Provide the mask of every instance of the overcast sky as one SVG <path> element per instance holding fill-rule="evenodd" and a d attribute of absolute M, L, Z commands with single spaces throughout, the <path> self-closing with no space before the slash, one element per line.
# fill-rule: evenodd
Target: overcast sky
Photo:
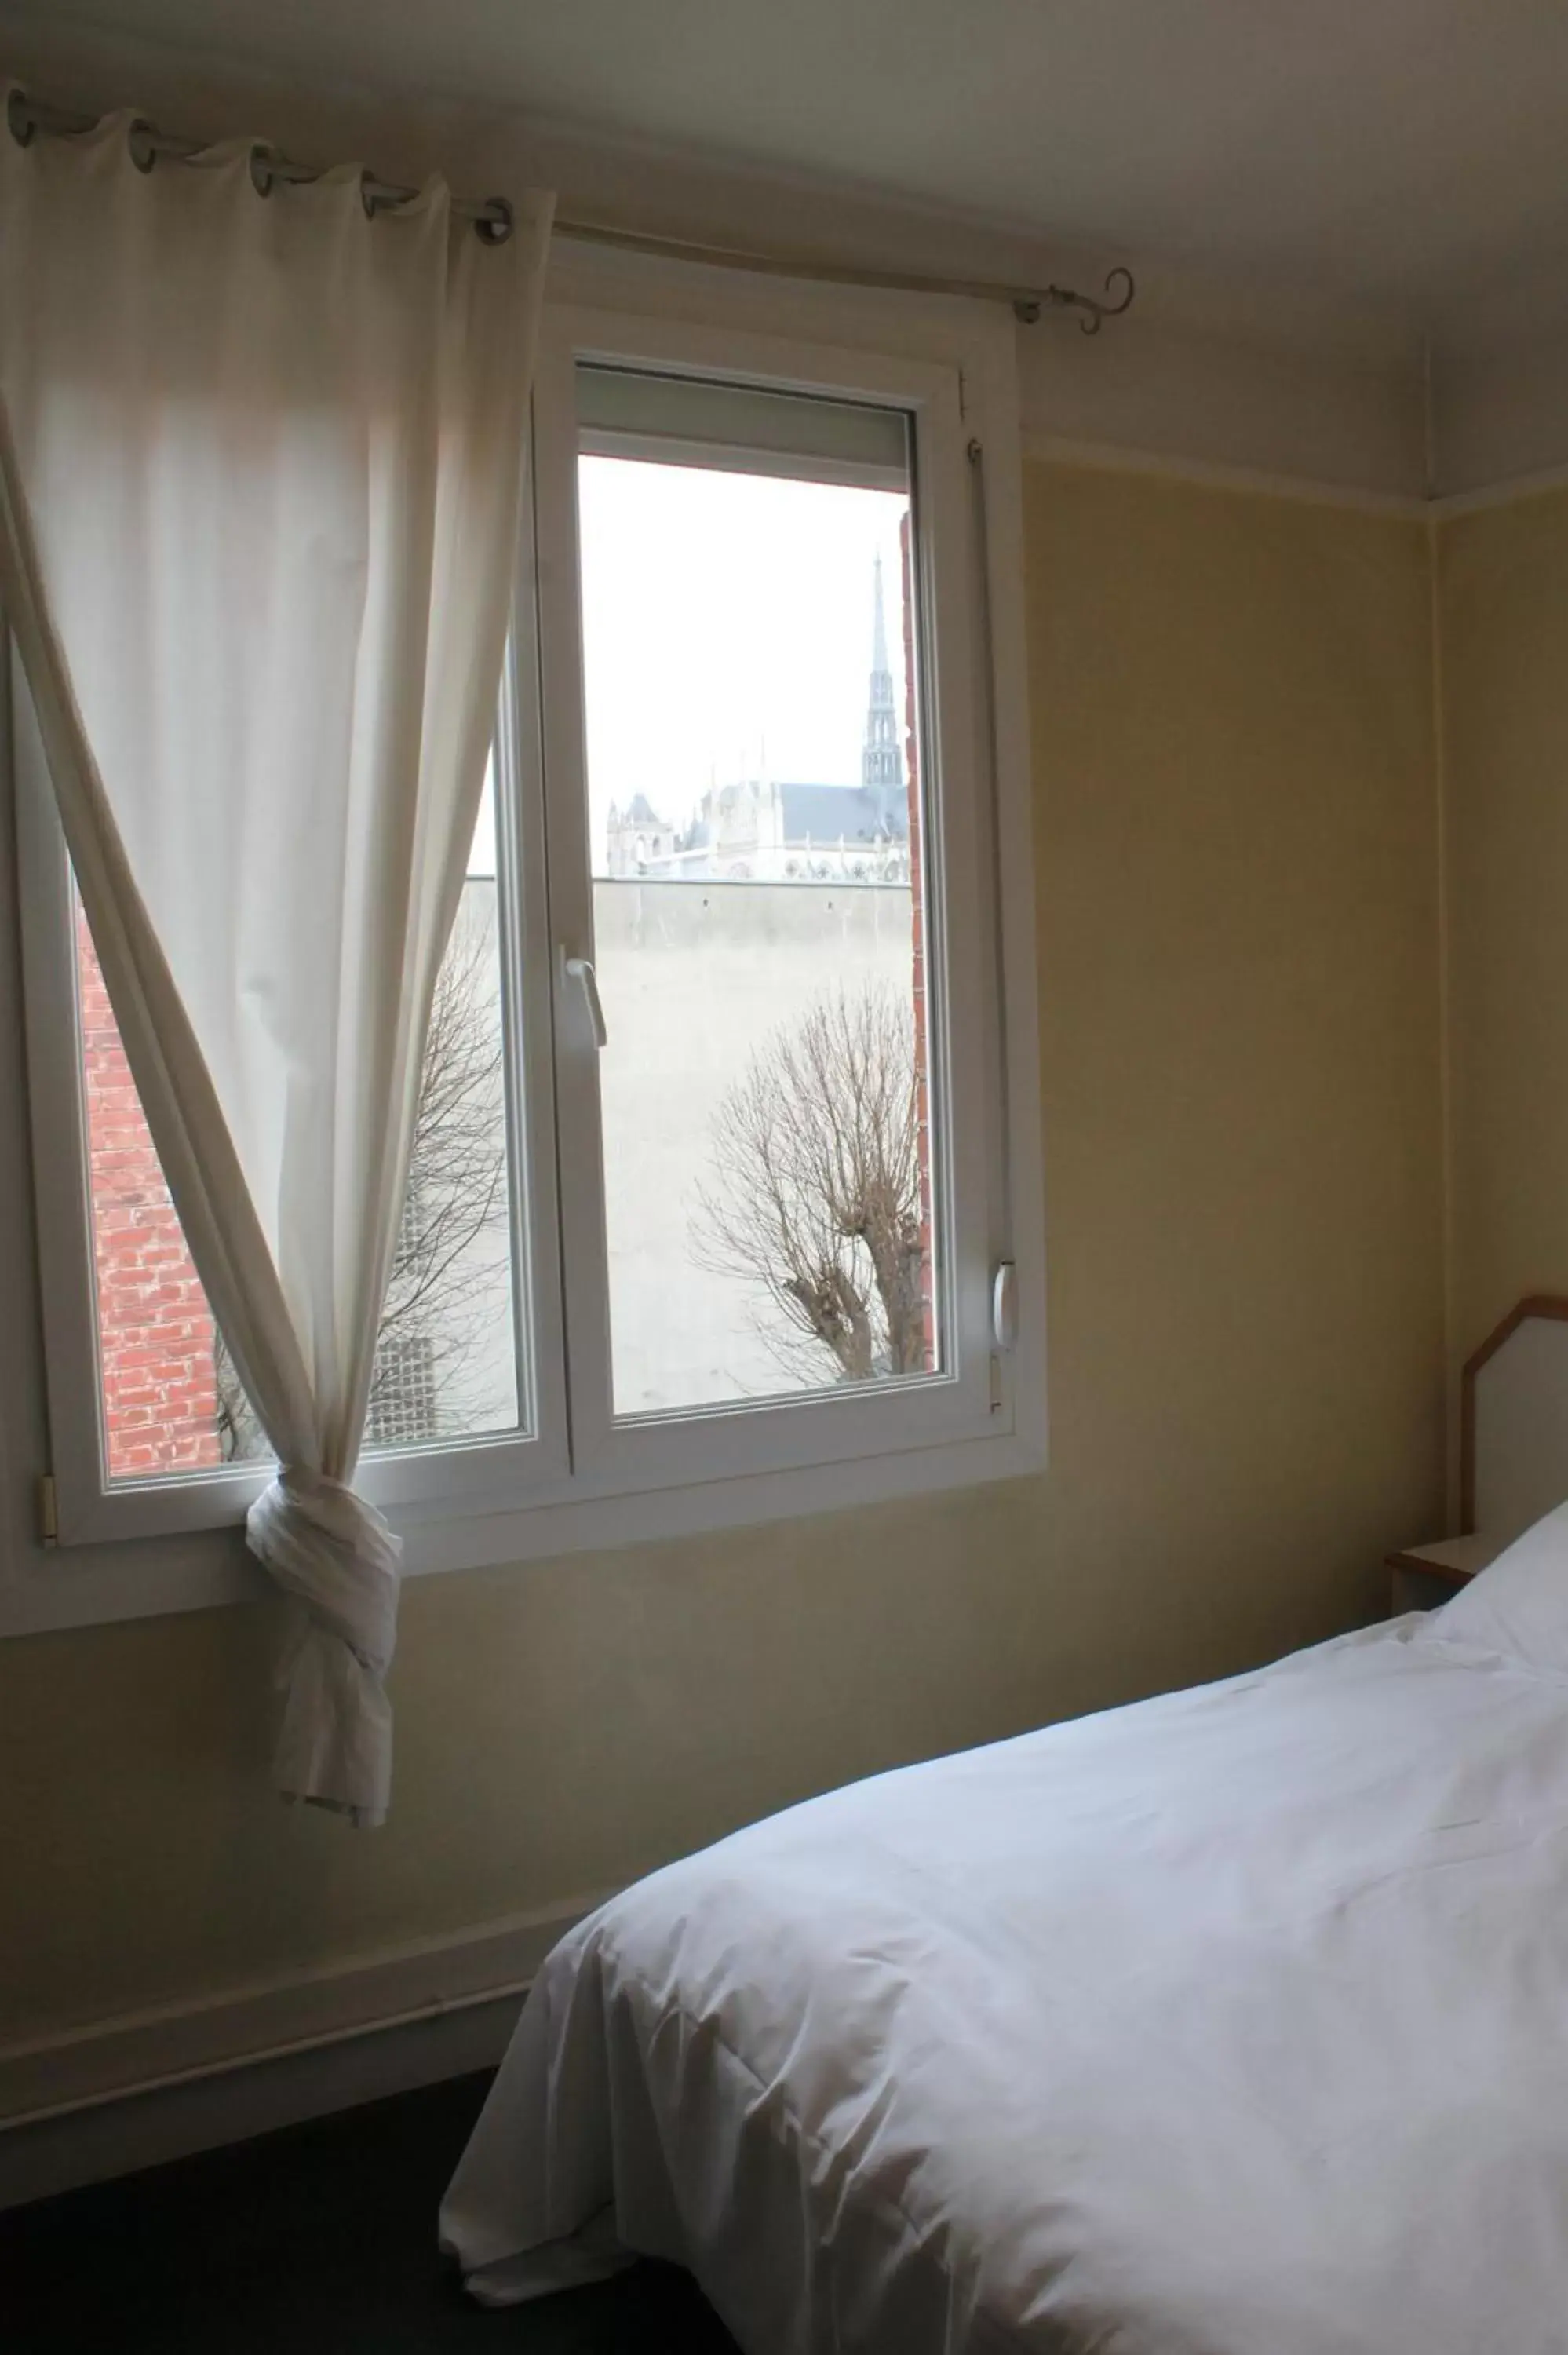
<path fill-rule="evenodd" d="M 708 785 L 760 774 L 792 782 L 858 783 L 872 646 L 874 558 L 882 555 L 895 711 L 904 711 L 899 526 L 905 494 L 673 465 L 585 456 L 579 463 L 579 508 L 592 849 L 596 872 L 604 869 L 608 808 L 641 791 L 663 818 L 683 825 Z M 485 812 L 476 836 L 471 872 L 493 872 L 493 832 Z"/>

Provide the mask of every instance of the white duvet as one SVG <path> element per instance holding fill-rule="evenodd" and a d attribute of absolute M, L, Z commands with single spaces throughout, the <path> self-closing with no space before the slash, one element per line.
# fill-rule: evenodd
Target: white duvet
<path fill-rule="evenodd" d="M 689 2267 L 748 2355 L 1541 2355 L 1568 2349 L 1568 1664 L 1500 1648 L 1496 1625 L 1459 1607 L 1339 1640 L 1257 1673 L 881 1777 L 794 1809 L 644 1881 L 577 1928 L 547 1961 L 445 2205 L 441 2228 L 479 2296 L 499 2303 L 594 2275 L 635 2250 Z"/>

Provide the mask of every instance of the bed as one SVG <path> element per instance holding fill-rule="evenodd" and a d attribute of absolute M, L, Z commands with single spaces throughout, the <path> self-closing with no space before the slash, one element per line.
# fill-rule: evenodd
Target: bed
<path fill-rule="evenodd" d="M 652 1876 L 581 1923 L 544 1967 L 442 2211 L 442 2232 L 480 2299 L 501 2304 L 597 2275 L 641 2252 L 688 2267 L 748 2355 L 1543 2355 L 1568 2350 L 1568 1506 L 1531 1529 L 1446 1608 L 1353 1634 L 1254 1673 L 879 1777 L 793 1809 Z"/>

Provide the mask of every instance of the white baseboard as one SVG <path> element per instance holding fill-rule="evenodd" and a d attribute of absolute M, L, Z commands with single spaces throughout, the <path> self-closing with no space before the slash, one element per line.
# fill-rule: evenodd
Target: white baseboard
<path fill-rule="evenodd" d="M 599 1892 L 322 1970 L 259 1983 L 211 1999 L 116 2019 L 0 2049 L 0 2209 L 149 2166 L 498 2062 L 534 1973 L 556 1940 L 610 1892 Z"/>

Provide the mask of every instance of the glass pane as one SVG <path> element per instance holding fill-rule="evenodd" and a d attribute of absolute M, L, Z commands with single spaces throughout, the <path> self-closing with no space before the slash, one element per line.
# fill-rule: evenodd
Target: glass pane
<path fill-rule="evenodd" d="M 705 465 L 605 455 L 598 443 L 577 463 L 596 957 L 609 1039 L 599 1060 L 604 1146 L 614 1411 L 623 1417 L 919 1378 L 942 1369 L 927 1111 L 925 922 L 908 488 L 820 478 Z"/>
<path fill-rule="evenodd" d="M 519 1411 L 493 776 L 488 777 L 459 911 L 436 993 L 405 1212 L 373 1378 L 366 1450 L 439 1444 L 519 1428 Z M 79 998 L 107 1474 L 114 1482 L 184 1476 L 270 1454 L 214 1324 L 143 1115 L 84 919 L 78 913 Z"/>

